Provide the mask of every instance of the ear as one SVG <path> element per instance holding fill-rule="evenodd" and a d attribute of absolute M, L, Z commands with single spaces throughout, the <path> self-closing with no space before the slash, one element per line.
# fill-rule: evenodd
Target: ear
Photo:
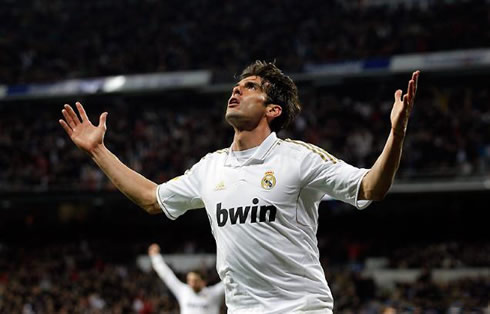
<path fill-rule="evenodd" d="M 268 104 L 266 110 L 266 115 L 268 122 L 272 121 L 275 117 L 276 118 L 282 114 L 282 107 L 278 105 L 274 104 Z"/>

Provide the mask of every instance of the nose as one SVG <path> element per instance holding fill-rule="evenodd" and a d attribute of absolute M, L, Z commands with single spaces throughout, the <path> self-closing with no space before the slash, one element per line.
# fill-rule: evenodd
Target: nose
<path fill-rule="evenodd" d="M 238 85 L 234 87 L 232 93 L 234 95 L 236 94 L 241 95 L 241 91 L 240 86 L 238 86 Z"/>

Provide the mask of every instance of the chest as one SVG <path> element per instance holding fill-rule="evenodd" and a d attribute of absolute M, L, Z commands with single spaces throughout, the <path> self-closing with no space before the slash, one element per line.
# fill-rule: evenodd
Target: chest
<path fill-rule="evenodd" d="M 213 304 L 211 295 L 207 293 L 194 294 L 191 290 L 183 296 L 183 298 L 179 302 L 184 311 L 185 310 L 190 311 L 190 313 L 208 313 L 208 311 Z"/>
<path fill-rule="evenodd" d="M 201 194 L 207 210 L 210 217 L 217 217 L 218 223 L 223 222 L 224 218 L 216 213 L 226 214 L 233 222 L 248 221 L 253 222 L 271 218 L 270 216 L 281 210 L 286 211 L 295 206 L 300 190 L 298 164 L 278 156 L 267 161 L 267 162 L 251 164 L 238 167 L 225 166 L 218 164 L 207 169 L 206 180 Z"/>

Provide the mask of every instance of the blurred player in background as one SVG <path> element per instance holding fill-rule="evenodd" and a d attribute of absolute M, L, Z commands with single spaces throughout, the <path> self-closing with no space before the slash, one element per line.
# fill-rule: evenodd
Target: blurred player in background
<path fill-rule="evenodd" d="M 158 244 L 151 244 L 148 250 L 152 265 L 154 269 L 177 299 L 180 307 L 181 314 L 219 314 L 224 294 L 224 287 L 222 281 L 210 287 L 206 287 L 206 279 L 204 274 L 199 271 L 192 271 L 187 274 L 186 279 L 187 284 L 182 283 L 175 275 L 165 262 L 160 252 L 160 248 Z"/>
<path fill-rule="evenodd" d="M 409 117 L 414 103 L 419 72 L 413 72 L 405 96 L 397 89 L 390 118 L 391 128 L 384 149 L 371 169 L 358 169 L 336 158 L 321 148 L 304 142 L 278 139 L 276 133 L 294 120 L 300 109 L 296 84 L 273 64 L 257 61 L 244 69 L 238 82 L 234 87 L 226 109 L 225 119 L 236 131 L 231 147 L 208 154 L 183 175 L 163 184 L 158 185 L 125 166 L 104 146 L 107 112 L 101 113 L 98 127 L 91 124 L 80 102 L 76 104 L 81 120 L 69 104 L 62 111 L 64 119 L 59 122 L 76 145 L 89 154 L 120 191 L 150 214 L 162 212 L 173 221 L 188 210 L 205 207 L 217 245 L 217 271 L 225 287 L 225 298 L 229 313 L 323 313 L 333 313 L 333 299 L 320 263 L 316 237 L 319 203 L 325 194 L 361 209 L 367 207 L 371 200 L 382 200 L 390 188 L 399 165 Z"/>

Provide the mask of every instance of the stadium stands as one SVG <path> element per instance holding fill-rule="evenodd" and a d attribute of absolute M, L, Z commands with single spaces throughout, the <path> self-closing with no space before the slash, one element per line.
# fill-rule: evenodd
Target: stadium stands
<path fill-rule="evenodd" d="M 392 95 L 396 88 L 405 88 L 408 75 L 388 69 L 345 76 L 337 74 L 312 80 L 302 80 L 310 68 L 321 68 L 321 64 L 366 59 L 377 61 L 389 56 L 411 53 L 443 52 L 490 47 L 490 0 L 324 1 L 265 0 L 254 3 L 210 0 L 168 1 L 146 0 L 102 1 L 22 0 L 2 2 L 0 13 L 0 313 L 178 313 L 177 303 L 155 274 L 142 271 L 134 260 L 153 242 L 160 242 L 166 253 L 215 253 L 215 246 L 204 211 L 191 211 L 173 223 L 160 216 L 147 216 L 120 195 L 86 155 L 75 148 L 58 123 L 62 104 L 81 100 L 94 123 L 102 111 L 109 111 L 106 144 L 123 162 L 156 182 L 163 182 L 181 174 L 206 154 L 230 145 L 233 133 L 223 118 L 233 76 L 254 59 L 277 60 L 277 65 L 297 78 L 304 110 L 293 126 L 279 134 L 317 144 L 339 158 L 359 167 L 370 167 L 381 150 L 388 133 Z M 473 60 L 458 59 L 453 70 L 423 72 L 396 183 L 457 182 L 450 194 L 440 190 L 388 194 L 387 199 L 361 212 L 338 202 L 323 202 L 320 207 L 318 242 L 322 263 L 335 299 L 335 313 L 490 313 L 488 294 L 490 290 L 490 242 L 486 217 L 490 168 L 490 68 L 474 68 Z M 6 97 L 5 84 L 15 92 L 27 84 L 116 75 L 179 71 L 183 70 L 205 70 L 212 74 L 209 87 L 142 92 L 105 94 L 98 89 L 89 95 L 55 95 L 47 97 Z M 388 286 L 380 285 L 369 263 L 386 270 L 412 275 L 409 281 L 392 280 Z M 485 274 L 440 282 L 435 274 L 442 269 L 453 275 L 469 269 Z M 485 189 L 466 191 L 460 183 L 476 179 Z M 214 269 L 207 269 L 212 282 L 218 280 Z"/>
<path fill-rule="evenodd" d="M 12 313 L 20 310 L 24 313 L 176 313 L 178 305 L 175 299 L 155 273 L 146 273 L 136 267 L 133 259 L 128 260 L 129 252 L 145 246 L 140 244 L 125 244 L 118 247 L 112 243 L 92 243 L 84 241 L 76 244 L 64 244 L 50 245 L 40 248 L 3 248 L 0 252 L 0 308 L 3 313 Z M 372 279 L 364 276 L 357 269 L 331 265 L 325 266 L 328 281 L 336 300 L 336 313 L 381 313 L 386 307 L 391 307 L 402 313 L 424 309 L 424 313 L 445 313 L 452 311 L 483 313 L 483 309 L 488 309 L 488 290 L 490 286 L 490 277 L 465 278 L 444 283 L 435 281 L 431 278 L 430 271 L 423 272 L 414 283 L 398 283 L 395 288 L 390 290 L 377 287 Z M 482 247 L 467 248 L 467 255 L 478 257 L 481 253 Z M 209 269 L 211 283 L 216 281 L 216 271 Z M 420 255 L 429 254 L 432 248 L 421 249 Z M 419 266 L 426 262 L 422 258 L 418 260 Z M 486 265 L 490 264 L 488 254 L 485 261 Z M 442 254 L 441 259 L 451 256 Z M 20 261 L 12 265 L 11 260 Z"/>
<path fill-rule="evenodd" d="M 233 131 L 224 120 L 224 107 L 230 92 L 210 95 L 189 91 L 152 96 L 128 97 L 119 96 L 87 98 L 85 104 L 93 122 L 98 121 L 98 113 L 109 111 L 106 144 L 127 164 L 157 182 L 163 182 L 181 174 L 206 154 L 230 145 Z M 484 83 L 489 77 L 483 76 L 471 87 L 463 87 L 450 83 L 443 85 L 430 80 L 422 82 L 406 142 L 398 179 L 473 177 L 487 175 L 490 170 L 490 135 L 488 129 L 490 90 Z M 87 157 L 76 149 L 58 123 L 63 100 L 35 100 L 0 103 L 0 169 L 0 191 L 111 190 L 105 177 Z M 393 101 L 392 94 L 398 86 L 385 81 L 366 83 L 362 79 L 340 86 L 322 87 L 300 86 L 304 110 L 293 126 L 280 136 L 305 140 L 324 148 L 339 158 L 360 167 L 370 167 L 381 151 L 389 131 L 389 115 Z M 362 91 L 353 94 L 352 89 Z"/>
<path fill-rule="evenodd" d="M 0 43 L 0 83 L 5 85 L 62 80 L 75 77 L 89 77 L 119 74 L 158 72 L 194 69 L 210 69 L 223 75 L 216 75 L 228 79 L 230 73 L 236 73 L 253 59 L 277 60 L 287 72 L 301 72 L 306 64 L 375 57 L 382 57 L 398 54 L 487 47 L 490 40 L 488 14 L 490 6 L 486 0 L 462 1 L 411 1 L 414 6 L 357 6 L 365 1 L 285 1 L 265 0 L 251 5 L 247 2 L 224 3 L 216 0 L 168 1 L 104 1 L 90 2 L 39 0 L 32 3 L 28 1 L 10 1 L 3 4 L 0 13 L 0 23 L 3 34 Z M 417 3 L 429 5 L 417 7 Z"/>

